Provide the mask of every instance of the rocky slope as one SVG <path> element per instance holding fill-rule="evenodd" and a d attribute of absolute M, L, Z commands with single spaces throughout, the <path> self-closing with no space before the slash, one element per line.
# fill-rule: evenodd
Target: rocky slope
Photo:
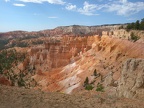
<path fill-rule="evenodd" d="M 102 31 L 109 31 L 114 29 L 118 29 L 120 25 L 110 25 L 94 26 L 85 26 L 74 25 L 70 26 L 64 26 L 58 27 L 54 29 L 45 30 L 39 31 L 28 32 L 24 31 L 13 31 L 4 33 L 0 33 L 0 50 L 13 47 L 29 47 L 35 45 L 41 44 L 45 41 L 43 39 L 46 37 L 57 36 L 55 37 L 62 36 L 86 36 L 91 35 L 91 36 L 96 34 L 101 35 L 102 35 Z"/>
<path fill-rule="evenodd" d="M 50 91 L 59 91 L 67 93 L 71 93 L 73 90 L 80 91 L 78 90 L 80 89 L 76 90 L 76 88 L 80 88 L 81 90 L 83 87 L 84 81 L 87 76 L 90 80 L 91 82 L 95 81 L 94 86 L 95 88 L 98 83 L 98 82 L 102 82 L 105 86 L 110 85 L 117 85 L 118 83 L 117 81 L 120 77 L 122 69 L 122 66 L 125 61 L 130 58 L 139 58 L 143 59 L 144 58 L 143 45 L 142 43 L 134 43 L 127 40 L 116 39 L 108 37 L 103 35 L 102 37 L 97 36 L 89 37 L 82 37 L 84 38 L 78 37 L 82 41 L 78 41 L 78 47 L 76 43 L 75 44 L 75 48 L 70 47 L 71 45 L 72 44 L 67 44 L 68 49 L 67 52 L 58 52 L 58 51 L 61 47 L 62 46 L 58 44 L 58 46 L 52 47 L 53 44 L 49 44 L 49 49 L 42 47 L 40 52 L 33 52 L 33 49 L 31 49 L 30 53 L 32 52 L 35 54 L 31 54 L 31 60 L 30 65 L 33 65 L 35 61 L 36 62 L 37 62 L 36 66 L 36 70 L 41 70 L 41 74 L 37 74 L 32 77 L 36 80 L 43 90 Z M 105 80 L 109 74 L 110 72 L 112 75 L 112 81 L 109 85 L 107 81 L 106 85 L 103 80 Z M 100 75 L 99 77 L 92 76 L 95 68 Z M 48 56 L 52 56 L 51 55 L 56 57 L 52 57 L 55 61 L 48 59 Z M 83 39 L 88 41 L 86 42 L 87 46 L 83 43 Z M 79 50 L 75 52 L 75 49 L 81 49 Z M 91 49 L 87 51 L 87 48 L 88 47 Z M 63 57 L 63 53 L 65 53 L 65 57 Z M 67 61 L 66 63 L 62 62 L 66 60 Z M 86 49 L 84 52 L 82 48 Z M 36 55 L 39 58 L 35 58 Z M 51 63 L 47 62 L 50 61 Z M 46 52 L 47 49 L 47 54 Z M 74 51 L 75 53 L 72 52 Z M 69 56 L 66 55 L 68 54 Z"/>
<path fill-rule="evenodd" d="M 28 49 L 28 54 L 24 62 L 16 66 L 13 70 L 16 74 L 21 72 L 25 73 L 29 73 L 27 77 L 31 80 L 35 80 L 37 84 L 36 86 L 37 90 L 38 88 L 45 91 L 50 91 L 52 92 L 57 91 L 67 93 L 74 93 L 84 89 L 83 85 L 87 76 L 89 80 L 89 82 L 96 90 L 98 83 L 101 83 L 104 87 L 106 91 L 112 90 L 116 95 L 116 91 L 119 86 L 119 80 L 121 77 L 123 70 L 123 66 L 125 62 L 129 59 L 144 59 L 143 43 L 133 42 L 129 41 L 125 39 L 112 38 L 104 32 L 102 37 L 98 36 L 78 37 L 62 36 L 64 37 L 53 37 L 45 38 L 45 43 L 42 45 L 36 47 L 32 47 Z M 97 75 L 95 77 L 94 73 L 95 69 L 97 71 Z M 25 84 L 30 87 L 30 85 Z"/>
<path fill-rule="evenodd" d="M 14 46 L 18 46 L 20 41 L 29 45 L 22 48 L 18 47 L 14 47 L 17 52 L 24 53 L 26 54 L 24 59 L 20 62 L 19 60 L 12 62 L 12 66 L 9 70 L 5 70 L 0 76 L 0 83 L 5 85 L 16 86 L 34 89 L 38 90 L 39 89 L 43 91 L 50 92 L 57 92 L 69 94 L 78 94 L 85 93 L 85 89 L 92 89 L 91 93 L 98 93 L 95 91 L 103 91 L 110 96 L 114 96 L 130 98 L 139 99 L 143 100 L 144 88 L 144 79 L 143 75 L 144 71 L 144 42 L 139 40 L 135 42 L 132 40 L 130 40 L 131 36 L 131 32 L 134 32 L 135 35 L 137 35 L 143 39 L 143 31 L 139 32 L 135 31 L 128 32 L 124 30 L 113 30 L 119 26 L 109 26 L 108 25 L 106 29 L 105 26 L 95 27 L 71 26 L 66 27 L 59 27 L 52 30 L 40 31 L 41 35 L 34 32 L 32 36 L 36 36 L 29 39 L 28 38 L 24 39 L 23 36 L 29 37 L 32 33 L 19 31 L 16 34 L 12 32 L 12 37 L 15 36 L 12 40 L 9 34 L 7 35 L 10 40 L 7 46 L 13 45 L 13 43 L 18 43 Z M 22 39 L 13 39 L 19 36 L 22 36 Z M 10 57 L 9 53 L 5 58 Z M 39 42 L 40 40 L 40 44 L 32 44 Z M 98 35 L 92 35 L 97 33 Z M 87 36 L 91 34 L 92 36 Z"/>
<path fill-rule="evenodd" d="M 56 93 L 44 92 L 36 90 L 23 89 L 21 88 L 11 87 L 1 86 L 0 84 L 0 94 L 1 92 L 0 101 L 0 107 L 3 108 L 43 108 L 143 108 L 144 104 L 142 100 L 137 100 L 131 99 L 131 100 L 123 98 L 119 98 L 106 95 L 100 93 L 98 94 L 91 92 L 86 92 L 82 94 L 68 95 L 60 93 Z"/>
<path fill-rule="evenodd" d="M 144 42 L 143 31 L 139 31 L 133 30 L 129 31 L 129 32 L 123 29 L 119 29 L 119 27 L 122 25 L 111 25 L 93 26 L 85 26 L 74 25 L 70 26 L 63 26 L 55 28 L 55 29 L 31 32 L 21 31 L 15 31 L 4 33 L 0 33 L 0 50 L 7 48 L 18 47 L 30 47 L 36 45 L 38 45 L 44 43 L 45 40 L 44 39 L 48 37 L 69 36 L 90 36 L 97 35 L 102 36 L 102 35 L 105 30 L 105 34 L 116 38 L 127 39 L 131 40 L 131 35 L 132 33 L 136 36 L 138 37 L 140 43 L 142 43 Z"/>
<path fill-rule="evenodd" d="M 121 76 L 119 80 L 117 89 L 118 91 L 118 96 L 123 97 L 121 96 L 128 98 L 135 98 L 144 99 L 144 59 L 128 59 L 123 65 L 122 71 L 121 72 Z"/>
<path fill-rule="evenodd" d="M 115 29 L 118 29 L 121 25 L 122 24 L 118 24 L 116 25 L 109 25 L 93 26 L 82 26 L 78 25 L 66 26 L 61 26 L 53 29 L 38 31 L 33 32 L 19 31 L 15 31 L 4 33 L 0 33 L 0 38 L 10 39 L 11 38 L 20 38 L 34 36 L 38 36 L 36 37 L 43 36 L 60 36 L 67 35 L 71 36 L 69 35 L 75 36 L 75 35 L 79 36 L 91 34 L 101 34 L 102 31 L 107 31 Z"/>

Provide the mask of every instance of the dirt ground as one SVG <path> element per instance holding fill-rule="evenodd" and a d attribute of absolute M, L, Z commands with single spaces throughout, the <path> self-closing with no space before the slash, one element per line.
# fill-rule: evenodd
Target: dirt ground
<path fill-rule="evenodd" d="M 104 96 L 103 94 L 99 93 L 99 94 L 88 92 L 87 92 L 80 94 L 66 95 L 68 94 L 59 93 L 43 92 L 39 90 L 33 90 L 21 88 L 4 86 L 0 85 L 0 108 L 144 108 L 144 100 L 133 100 L 129 99 L 119 98 L 112 96 Z"/>

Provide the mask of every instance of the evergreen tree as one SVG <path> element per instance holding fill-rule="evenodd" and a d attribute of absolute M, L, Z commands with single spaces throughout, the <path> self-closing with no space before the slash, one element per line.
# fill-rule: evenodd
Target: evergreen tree
<path fill-rule="evenodd" d="M 135 24 L 135 29 L 138 30 L 139 30 L 140 26 L 139 20 L 137 20 Z"/>
<path fill-rule="evenodd" d="M 84 87 L 88 85 L 89 84 L 89 80 L 87 76 L 84 82 Z"/>
<path fill-rule="evenodd" d="M 136 25 L 133 21 L 133 23 L 131 23 L 131 29 L 136 29 Z"/>
<path fill-rule="evenodd" d="M 135 41 L 134 42 L 138 40 L 140 38 L 138 36 L 134 35 L 133 31 L 131 34 L 131 40 Z"/>
<path fill-rule="evenodd" d="M 141 21 L 140 26 L 140 30 L 144 30 L 144 17 Z"/>
<path fill-rule="evenodd" d="M 131 24 L 128 24 L 127 26 L 127 30 L 133 29 L 132 28 Z"/>
<path fill-rule="evenodd" d="M 94 76 L 97 76 L 97 72 L 95 68 L 94 72 Z"/>
<path fill-rule="evenodd" d="M 134 23 L 129 23 L 126 28 L 127 31 L 132 30 L 130 29 L 137 30 L 144 30 L 144 17 L 141 21 L 141 23 L 138 19 L 135 23 L 133 22 Z"/>

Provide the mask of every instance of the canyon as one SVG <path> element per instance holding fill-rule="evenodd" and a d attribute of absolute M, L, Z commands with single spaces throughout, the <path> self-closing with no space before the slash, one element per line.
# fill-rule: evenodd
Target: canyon
<path fill-rule="evenodd" d="M 4 72 L 0 74 L 0 84 L 19 87 L 15 89 L 20 91 L 25 88 L 36 91 L 39 90 L 45 93 L 54 93 L 69 94 L 74 96 L 76 95 L 80 96 L 85 94 L 91 97 L 99 94 L 104 98 L 112 97 L 113 99 L 118 98 L 123 99 L 121 98 L 137 99 L 138 103 L 144 99 L 144 31 L 140 31 L 134 30 L 128 31 L 124 29 L 119 29 L 120 25 L 112 25 L 92 27 L 82 26 L 72 25 L 74 26 L 58 27 L 52 30 L 45 30 L 37 32 L 30 32 L 20 31 L 4 33 L 0 34 L 1 40 L 6 39 L 9 41 L 4 46 L 8 51 L 13 50 L 17 52 L 25 55 L 23 60 L 16 63 L 14 62 L 12 67 L 8 70 L 4 70 Z M 130 38 L 132 33 L 140 38 L 135 41 Z M 21 43 L 26 43 L 26 46 L 20 47 Z M 90 91 L 87 87 L 92 87 Z M 133 108 L 137 108 L 131 103 Z M 118 108 L 123 108 L 122 104 Z M 4 88 L 8 87 L 2 86 Z M 0 89 L 2 91 L 3 91 L 1 87 Z"/>

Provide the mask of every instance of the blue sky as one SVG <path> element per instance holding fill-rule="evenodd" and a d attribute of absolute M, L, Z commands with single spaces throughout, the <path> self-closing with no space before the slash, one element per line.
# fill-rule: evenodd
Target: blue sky
<path fill-rule="evenodd" d="M 137 20 L 141 20 L 144 16 L 144 0 L 0 0 L 0 32 L 3 32 L 17 30 L 34 31 L 54 28 L 58 26 L 79 25 L 86 25 L 90 26 L 94 25 L 111 24 L 133 22 Z"/>

